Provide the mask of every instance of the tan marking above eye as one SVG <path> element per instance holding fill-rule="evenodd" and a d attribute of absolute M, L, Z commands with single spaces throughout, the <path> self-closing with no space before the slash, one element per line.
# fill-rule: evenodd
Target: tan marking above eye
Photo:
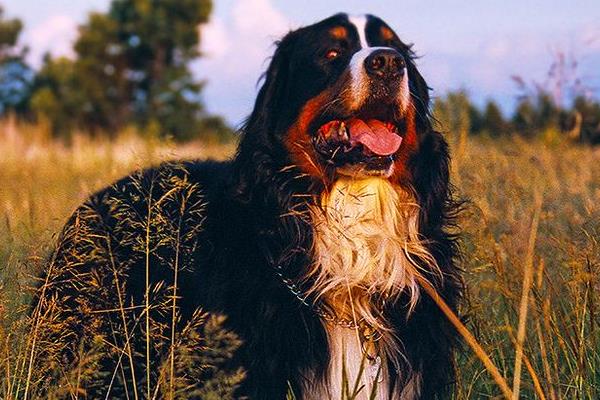
<path fill-rule="evenodd" d="M 340 26 L 336 26 L 329 31 L 332 36 L 336 39 L 346 39 L 348 34 L 348 33 L 345 27 Z"/>
<path fill-rule="evenodd" d="M 381 31 L 380 29 L 381 35 L 384 40 L 392 40 L 394 37 L 395 36 L 393 31 L 390 29 L 386 27 L 381 27 Z"/>

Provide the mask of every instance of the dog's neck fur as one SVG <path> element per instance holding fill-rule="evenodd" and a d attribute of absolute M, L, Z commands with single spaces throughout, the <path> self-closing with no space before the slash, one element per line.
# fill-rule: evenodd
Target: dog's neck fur
<path fill-rule="evenodd" d="M 337 317 L 359 322 L 377 330 L 382 336 L 378 343 L 378 353 L 382 360 L 388 360 L 392 366 L 399 366 L 402 356 L 399 341 L 389 323 L 376 305 L 377 299 L 386 298 L 392 303 L 403 292 L 409 294 L 408 313 L 415 306 L 420 295 L 416 277 L 420 272 L 414 260 L 428 264 L 429 268 L 435 267 L 435 262 L 420 239 L 418 231 L 419 208 L 413 195 L 394 186 L 385 178 L 372 178 L 357 180 L 350 178 L 340 178 L 334 184 L 331 190 L 323 194 L 320 203 L 312 208 L 311 215 L 315 233 L 313 251 L 315 259 L 307 277 L 311 280 L 310 294 L 328 305 Z M 344 328 L 327 324 L 331 360 L 326 382 L 322 382 L 323 391 L 319 398 L 341 398 L 342 358 L 344 358 L 350 389 L 354 386 L 363 356 L 361 339 L 357 329 Z M 419 395 L 419 378 L 417 374 L 404 377 L 409 384 L 402 388 L 396 388 L 394 398 L 411 399 Z M 383 361 L 377 399 L 389 398 L 387 362 Z M 362 380 L 365 387 L 357 399 L 368 399 L 373 382 L 372 376 L 364 373 Z"/>

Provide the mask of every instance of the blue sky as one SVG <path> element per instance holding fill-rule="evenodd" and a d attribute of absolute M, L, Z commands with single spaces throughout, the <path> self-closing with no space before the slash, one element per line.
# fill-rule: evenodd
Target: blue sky
<path fill-rule="evenodd" d="M 448 90 L 464 88 L 481 104 L 489 97 L 498 100 L 506 111 L 510 110 L 518 93 L 510 77 L 518 74 L 529 82 L 544 83 L 548 68 L 559 51 L 578 60 L 577 74 L 597 97 L 600 93 L 600 0 L 547 0 L 461 1 L 406 0 L 402 1 L 324 0 L 217 0 L 210 23 L 202 29 L 202 49 L 207 57 L 193 65 L 197 77 L 207 80 L 204 97 L 208 110 L 223 115 L 233 124 L 238 124 L 250 110 L 256 91 L 257 79 L 266 66 L 273 49 L 272 42 L 290 29 L 311 23 L 340 11 L 356 14 L 368 12 L 380 16 L 388 22 L 405 42 L 413 42 L 420 57 L 418 64 L 435 95 L 441 96 Z M 60 55 L 72 55 L 71 44 L 76 36 L 77 25 L 84 22 L 89 11 L 108 9 L 109 0 L 0 0 L 9 16 L 19 16 L 27 24 L 22 40 L 31 47 L 30 60 L 34 65 L 39 65 L 42 54 L 47 51 Z"/>

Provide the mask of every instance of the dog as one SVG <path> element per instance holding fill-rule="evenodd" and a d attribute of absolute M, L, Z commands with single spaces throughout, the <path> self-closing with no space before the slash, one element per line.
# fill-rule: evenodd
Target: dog
<path fill-rule="evenodd" d="M 453 355 L 458 338 L 443 314 L 423 291 L 421 282 L 428 282 L 455 311 L 462 292 L 455 224 L 457 204 L 453 199 L 449 177 L 449 151 L 444 137 L 433 129 L 428 85 L 415 66 L 415 54 L 382 19 L 371 15 L 352 16 L 342 13 L 287 33 L 277 44 L 252 111 L 242 129 L 238 151 L 229 162 L 195 161 L 169 163 L 130 175 L 94 195 L 69 219 L 43 277 L 34 315 L 53 321 L 68 321 L 46 336 L 62 339 L 59 360 L 72 365 L 95 341 L 86 338 L 98 331 L 113 333 L 104 340 L 123 350 L 98 364 L 114 372 L 89 381 L 79 379 L 79 397 L 122 397 L 137 384 L 149 388 L 159 373 L 147 368 L 166 356 L 166 350 L 143 345 L 145 337 L 173 318 L 179 327 L 191 320 L 199 309 L 226 316 L 225 327 L 238 335 L 242 344 L 226 365 L 231 368 L 243 367 L 246 375 L 233 396 L 254 399 L 283 399 L 291 392 L 297 399 L 441 399 L 451 391 L 454 378 Z M 167 312 L 155 311 L 152 301 L 162 292 L 167 292 L 167 306 Z M 41 349 L 36 359 L 49 360 L 48 350 Z M 38 323 L 35 328 L 42 330 L 51 323 Z"/>

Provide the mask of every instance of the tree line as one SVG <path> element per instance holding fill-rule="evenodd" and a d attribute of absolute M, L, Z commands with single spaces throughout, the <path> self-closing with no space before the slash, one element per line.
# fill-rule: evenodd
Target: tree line
<path fill-rule="evenodd" d="M 74 44 L 74 59 L 44 55 L 42 67 L 35 71 L 26 63 L 27 47 L 19 45 L 19 36 L 23 28 L 21 20 L 5 18 L 0 5 L 0 114 L 12 113 L 21 118 L 46 122 L 56 136 L 65 136 L 77 130 L 95 135 L 113 135 L 131 125 L 151 135 L 168 136 L 183 140 L 209 133 L 219 136 L 228 136 L 232 132 L 220 117 L 207 114 L 203 106 L 201 94 L 204 83 L 195 79 L 190 70 L 190 64 L 201 56 L 199 26 L 207 22 L 212 9 L 212 0 L 112 0 L 107 13 L 93 12 L 79 29 L 78 36 Z"/>
<path fill-rule="evenodd" d="M 33 70 L 26 62 L 28 48 L 19 44 L 19 37 L 24 25 L 19 19 L 6 19 L 0 5 L 0 116 L 11 113 L 23 119 L 46 123 L 56 136 L 66 136 L 75 131 L 87 132 L 93 135 L 113 135 L 130 125 L 152 136 L 167 136 L 183 140 L 204 135 L 228 138 L 233 134 L 222 118 L 207 114 L 203 106 L 201 93 L 204 83 L 196 80 L 190 70 L 190 63 L 201 57 L 199 26 L 207 22 L 212 9 L 212 0 L 112 0 L 106 13 L 92 12 L 80 29 L 74 45 L 75 58 L 45 56 L 40 70 Z M 526 137 L 567 135 L 583 142 L 600 143 L 600 103 L 591 96 L 577 76 L 577 61 L 569 59 L 561 53 L 550 67 L 545 84 L 529 84 L 519 77 L 513 77 L 520 98 L 512 115 L 506 117 L 493 99 L 478 108 L 464 91 L 450 93 L 435 101 L 435 114 L 445 129 L 464 134 L 499 136 L 518 134 Z"/>
<path fill-rule="evenodd" d="M 600 144 L 600 103 L 594 95 L 594 89 L 586 86 L 578 71 L 579 64 L 575 58 L 559 51 L 550 66 L 543 82 L 528 82 L 519 76 L 511 77 L 516 86 L 517 102 L 512 114 L 505 116 L 498 103 L 490 99 L 481 108 L 474 104 L 465 90 L 451 92 L 435 100 L 434 113 L 439 123 L 439 128 L 459 135 L 485 135 L 493 137 L 516 135 L 528 138 L 543 137 L 548 140 L 557 140 L 564 137 L 584 143 Z"/>
<path fill-rule="evenodd" d="M 434 114 L 438 121 L 440 129 L 459 134 L 463 132 L 470 135 L 486 135 L 492 137 L 498 137 L 514 135 L 530 138 L 543 136 L 547 139 L 557 139 L 561 137 L 566 137 L 583 143 L 600 144 L 600 103 L 592 98 L 581 96 L 576 97 L 569 108 L 559 107 L 547 93 L 540 93 L 535 97 L 523 99 L 519 101 L 512 115 L 505 116 L 497 102 L 489 99 L 483 107 L 477 107 L 470 99 L 466 91 L 456 91 L 436 100 L 434 110 Z"/>

